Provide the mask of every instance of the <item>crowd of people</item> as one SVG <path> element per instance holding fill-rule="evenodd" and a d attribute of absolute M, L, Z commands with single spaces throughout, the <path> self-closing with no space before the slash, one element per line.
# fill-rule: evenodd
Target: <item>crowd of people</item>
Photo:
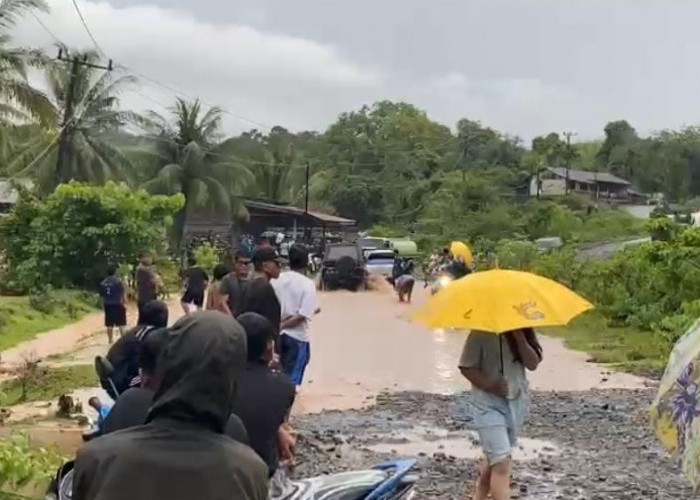
<path fill-rule="evenodd" d="M 80 449 L 75 464 L 73 499 L 221 498 L 266 499 L 282 463 L 293 462 L 296 440 L 287 420 L 310 358 L 309 324 L 320 311 L 314 281 L 306 275 L 309 251 L 296 243 L 288 248 L 288 262 L 270 245 L 259 245 L 251 255 L 244 251 L 235 252 L 233 269 L 218 263 L 210 276 L 191 259 L 184 275 L 184 292 L 180 301 L 185 315 L 168 328 L 168 305 L 157 299 L 161 282 L 148 255 L 142 255 L 136 274 L 138 325 L 126 332 L 125 288 L 112 267 L 100 286 L 110 347 L 102 371 L 98 370 L 102 384 L 116 402 L 110 409 L 94 398 L 89 404 L 100 414 L 100 436 Z M 472 386 L 474 421 L 485 457 L 474 491 L 476 500 L 509 498 L 511 456 L 529 404 L 529 392 L 525 370 L 535 370 L 542 359 L 542 349 L 533 330 L 525 329 L 497 335 L 474 331 L 468 336 L 458 367 Z M 410 302 L 413 287 L 412 262 L 398 258 L 392 275 L 400 300 Z M 446 251 L 433 257 L 431 265 L 462 276 L 470 272 L 469 266 Z M 120 337 L 112 344 L 114 328 L 119 328 Z"/>
<path fill-rule="evenodd" d="M 183 292 L 180 301 L 184 316 L 168 328 L 168 304 L 158 299 L 161 281 L 148 254 L 141 254 L 134 278 L 138 313 L 137 326 L 126 331 L 126 286 L 116 275 L 116 267 L 111 267 L 100 287 L 110 348 L 105 357 L 95 360 L 102 386 L 115 401 L 112 408 L 96 399 L 89 404 L 99 410 L 99 436 L 81 450 L 76 461 L 74 498 L 103 498 L 132 496 L 125 487 L 138 499 L 143 485 L 135 477 L 137 470 L 151 480 L 165 474 L 177 478 L 177 468 L 208 465 L 198 478 L 227 488 L 233 498 L 268 498 L 267 485 L 282 463 L 293 462 L 295 438 L 287 420 L 310 358 L 309 322 L 320 312 L 315 282 L 307 276 L 308 249 L 296 243 L 287 249 L 288 259 L 283 259 L 271 245 L 260 245 L 250 254 L 242 250 L 234 253 L 233 268 L 217 263 L 210 275 L 192 258 L 183 274 Z M 164 494 L 178 498 L 191 486 L 173 479 Z M 190 450 L 173 462 L 166 457 L 177 446 Z M 148 447 L 151 454 L 139 454 L 136 440 Z M 214 434 L 226 434 L 232 441 L 216 441 Z M 133 470 L 134 460 L 141 461 L 142 467 Z M 114 340 L 115 327 L 120 335 Z M 217 457 L 225 463 L 215 464 Z"/>

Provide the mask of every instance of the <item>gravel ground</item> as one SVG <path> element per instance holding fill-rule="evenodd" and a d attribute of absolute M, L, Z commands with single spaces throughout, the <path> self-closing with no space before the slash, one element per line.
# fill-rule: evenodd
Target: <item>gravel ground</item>
<path fill-rule="evenodd" d="M 653 395 L 650 390 L 608 390 L 574 393 L 535 393 L 529 421 L 522 437 L 545 441 L 532 448 L 532 459 L 516 461 L 512 498 L 535 499 L 636 499 L 694 499 L 692 491 L 672 460 L 659 448 L 648 423 L 647 410 Z M 417 456 L 420 476 L 417 491 L 420 499 L 461 499 L 476 475 L 476 461 L 472 458 L 458 458 L 449 454 L 463 445 L 465 450 L 477 442 L 468 431 L 462 409 L 468 393 L 446 396 L 422 393 L 396 393 L 379 397 L 375 406 L 364 410 L 338 411 L 296 417 L 293 423 L 300 433 L 296 474 L 302 477 L 367 467 L 398 455 L 373 451 L 367 448 L 381 444 L 399 451 L 408 449 Z M 438 447 L 446 451 L 418 452 L 422 445 L 429 451 L 431 437 L 441 433 L 449 433 Z M 420 426 L 428 438 L 405 448 L 416 435 L 409 430 Z"/>

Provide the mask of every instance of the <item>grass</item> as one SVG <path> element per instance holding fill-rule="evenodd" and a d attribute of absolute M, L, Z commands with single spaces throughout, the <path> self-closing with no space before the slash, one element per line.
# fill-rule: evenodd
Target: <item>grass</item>
<path fill-rule="evenodd" d="M 94 296 L 85 292 L 64 290 L 52 292 L 47 296 L 0 296 L 0 351 L 7 349 L 25 341 L 30 340 L 40 333 L 53 329 L 62 327 L 78 320 L 87 314 L 96 311 L 97 302 Z"/>
<path fill-rule="evenodd" d="M 21 383 L 17 378 L 0 383 L 0 407 L 30 402 L 53 400 L 64 394 L 69 394 L 79 388 L 96 386 L 97 378 L 92 365 L 74 365 L 74 366 L 51 368 L 39 367 L 36 375 L 30 378 L 27 384 L 27 391 L 26 398 L 22 400 Z"/>
<path fill-rule="evenodd" d="M 591 312 L 573 321 L 568 327 L 547 329 L 547 335 L 563 338 L 566 345 L 572 349 L 589 353 L 594 362 L 608 364 L 617 369 L 645 376 L 659 376 L 663 371 L 668 360 L 669 348 L 665 341 L 652 332 L 630 327 L 618 327 L 610 326 L 607 320 L 599 313 Z"/>

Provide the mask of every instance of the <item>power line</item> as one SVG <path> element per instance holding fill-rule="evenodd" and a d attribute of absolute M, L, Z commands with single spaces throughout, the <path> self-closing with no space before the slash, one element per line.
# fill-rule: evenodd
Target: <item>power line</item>
<path fill-rule="evenodd" d="M 30 15 L 34 18 L 39 25 L 52 37 L 57 44 L 61 45 L 65 45 L 46 25 L 32 10 L 29 10 Z"/>
<path fill-rule="evenodd" d="M 71 0 L 79 17 L 82 23 L 82 24 L 97 50 L 104 58 L 109 59 L 109 58 L 99 45 L 92 33 L 78 5 L 77 0 Z"/>
<path fill-rule="evenodd" d="M 122 64 L 118 64 L 113 67 L 126 73 L 137 75 L 138 77 L 164 89 L 178 97 L 184 97 L 192 101 L 197 100 L 210 107 L 216 107 L 223 113 L 254 125 L 272 130 L 272 126 L 231 111 L 220 106 L 212 104 L 190 94 L 133 69 Z M 203 151 L 212 155 L 235 159 L 257 165 L 267 165 L 271 162 L 258 161 L 229 154 L 223 154 L 210 150 L 203 149 Z M 84 27 L 96 48 L 103 56 L 107 57 L 92 34 L 87 23 L 78 6 L 76 0 L 72 0 Z M 359 166 L 378 166 L 385 165 L 386 161 L 366 162 L 358 162 L 349 160 L 331 161 L 331 163 L 338 165 Z M 33 16 L 43 29 L 59 44 L 65 46 L 66 44 L 57 37 L 33 12 Z M 154 104 L 167 108 L 168 106 L 136 89 L 129 89 Z M 410 154 L 414 151 L 398 147 L 384 150 L 381 153 L 405 152 Z M 163 137 L 147 135 L 149 139 L 169 142 L 175 145 L 182 145 Z M 432 149 L 441 149 L 451 143 L 455 138 L 450 138 Z M 328 158 L 309 158 L 305 161 L 328 161 Z M 300 166 L 292 163 L 276 163 L 281 166 Z"/>
<path fill-rule="evenodd" d="M 240 120 L 247 122 L 256 126 L 268 129 L 274 128 L 272 126 L 228 110 L 218 105 L 207 102 L 200 97 L 196 97 L 174 87 L 159 81 L 132 68 L 122 65 L 118 65 L 117 68 L 136 75 L 141 78 L 167 90 L 172 93 L 177 97 L 184 97 L 191 101 L 199 100 L 202 103 L 210 107 L 215 107 L 221 110 L 222 112 Z"/>

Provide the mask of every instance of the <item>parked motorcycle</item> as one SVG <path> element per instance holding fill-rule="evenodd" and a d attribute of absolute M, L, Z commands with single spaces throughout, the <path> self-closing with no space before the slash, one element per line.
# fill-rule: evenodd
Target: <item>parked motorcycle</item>
<path fill-rule="evenodd" d="M 285 487 L 271 492 L 270 500 L 411 500 L 414 496 L 414 488 L 419 476 L 412 472 L 416 460 L 394 460 L 367 470 L 353 471 L 288 482 Z M 65 464 L 59 469 L 52 488 L 47 497 L 53 500 L 72 500 L 73 461 Z"/>

